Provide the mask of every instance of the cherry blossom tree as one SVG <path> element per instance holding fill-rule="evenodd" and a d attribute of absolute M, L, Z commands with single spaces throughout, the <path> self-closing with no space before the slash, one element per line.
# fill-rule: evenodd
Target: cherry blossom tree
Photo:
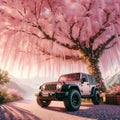
<path fill-rule="evenodd" d="M 120 41 L 119 39 L 120 33 L 120 2 L 119 0 L 79 0 L 0 0 L 0 22 L 2 23 L 0 26 L 2 34 L 8 36 L 4 38 L 11 40 L 10 39 L 14 36 L 16 41 L 14 42 L 17 47 L 18 51 L 28 54 L 42 55 L 51 56 L 47 58 L 48 60 L 52 56 L 57 58 L 61 58 L 67 60 L 81 61 L 85 63 L 88 67 L 89 73 L 95 76 L 97 81 L 102 84 L 102 77 L 101 72 L 99 66 L 99 60 L 105 51 L 115 46 L 116 43 Z"/>

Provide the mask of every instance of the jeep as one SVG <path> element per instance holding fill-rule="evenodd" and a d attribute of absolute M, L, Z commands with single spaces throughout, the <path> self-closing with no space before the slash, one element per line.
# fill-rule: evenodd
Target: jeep
<path fill-rule="evenodd" d="M 100 102 L 100 97 L 98 88 L 95 81 L 95 78 L 91 75 L 83 73 L 71 73 L 69 74 L 61 75 L 58 80 L 57 82 L 49 82 L 45 83 L 39 87 L 39 92 L 35 94 L 37 98 L 37 103 L 42 107 L 48 107 L 52 100 L 57 101 L 63 101 L 64 103 L 65 108 L 69 111 L 74 111 L 78 110 L 81 104 L 81 98 L 91 98 L 93 103 L 93 104 L 98 105 Z"/>

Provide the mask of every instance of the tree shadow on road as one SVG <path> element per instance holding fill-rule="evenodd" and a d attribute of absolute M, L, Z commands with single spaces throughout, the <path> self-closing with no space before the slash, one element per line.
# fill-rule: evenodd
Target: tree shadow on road
<path fill-rule="evenodd" d="M 1 105 L 0 108 L 0 120 L 42 120 L 36 116 L 29 111 L 22 108 L 10 105 L 6 104 L 7 105 Z"/>
<path fill-rule="evenodd" d="M 65 108 L 59 107 L 50 106 L 46 109 L 54 111 L 61 112 L 72 115 L 76 116 L 83 117 L 91 119 L 102 120 L 120 120 L 120 106 L 110 105 L 103 105 L 105 104 L 101 105 L 103 104 L 99 105 L 85 104 L 84 104 L 80 106 L 82 107 L 77 111 L 71 112 L 65 110 Z"/>

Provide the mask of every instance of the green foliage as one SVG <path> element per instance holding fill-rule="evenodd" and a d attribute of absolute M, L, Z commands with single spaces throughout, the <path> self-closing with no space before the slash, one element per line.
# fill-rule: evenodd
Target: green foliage
<path fill-rule="evenodd" d="M 88 66 L 88 70 L 90 74 L 94 76 L 98 85 L 99 89 L 99 91 L 104 92 L 106 91 L 106 87 L 103 81 L 101 72 L 99 66 L 97 61 L 96 63 L 96 59 L 92 59 L 90 57 L 86 63 Z"/>
<path fill-rule="evenodd" d="M 114 87 L 118 85 L 120 86 L 120 83 L 115 83 L 117 82 L 113 83 L 110 87 L 109 85 L 110 89 L 112 87 Z"/>
<path fill-rule="evenodd" d="M 0 89 L 0 104 L 1 104 L 5 102 L 5 99 L 7 95 L 7 89 Z"/>
<path fill-rule="evenodd" d="M 3 85 L 9 82 L 8 72 L 0 69 L 0 85 Z"/>
<path fill-rule="evenodd" d="M 5 87 L 1 87 L 3 88 L 0 88 L 0 104 L 2 104 L 7 102 L 11 102 L 19 100 L 23 98 L 21 94 L 16 90 L 14 89 L 10 89 L 9 87 L 9 89 Z M 8 76 L 8 72 L 0 69 L 0 85 L 3 85 L 9 82 L 10 78 Z"/>

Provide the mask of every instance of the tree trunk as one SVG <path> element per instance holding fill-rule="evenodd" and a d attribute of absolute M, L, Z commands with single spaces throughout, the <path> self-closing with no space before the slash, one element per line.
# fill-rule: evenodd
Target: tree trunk
<path fill-rule="evenodd" d="M 94 76 L 95 76 L 96 80 L 96 82 L 98 82 L 99 83 L 102 79 L 101 72 L 99 68 L 98 64 L 96 64 L 92 62 L 90 64 L 89 62 L 88 69 L 89 73 Z"/>
<path fill-rule="evenodd" d="M 95 78 L 98 85 L 100 91 L 103 92 L 107 89 L 106 88 L 104 84 L 102 76 L 98 63 L 99 63 L 98 60 L 91 59 L 87 59 L 86 64 L 88 67 L 89 74 L 93 75 Z M 97 62 L 96 63 L 96 61 L 97 61 Z"/>

